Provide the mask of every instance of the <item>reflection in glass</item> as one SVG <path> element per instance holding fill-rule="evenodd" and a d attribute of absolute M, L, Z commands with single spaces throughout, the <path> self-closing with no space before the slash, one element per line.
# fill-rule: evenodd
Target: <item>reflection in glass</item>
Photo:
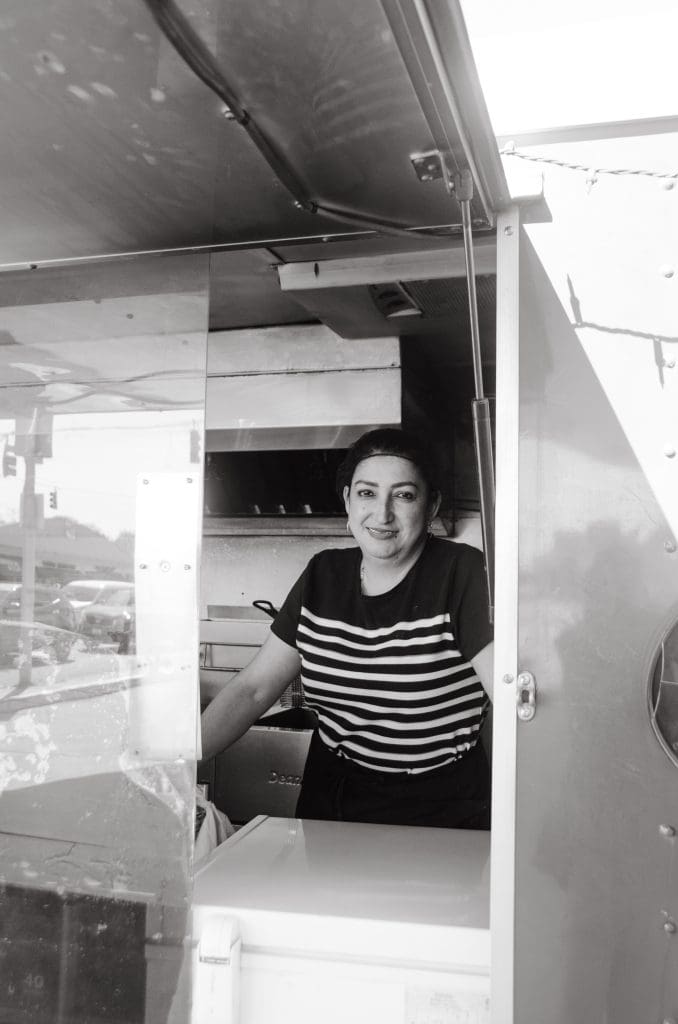
<path fill-rule="evenodd" d="M 0 276 L 2 411 L 0 422 L 0 757 L 0 1021 L 124 1024 L 188 1020 L 190 982 L 184 957 L 190 895 L 198 705 L 197 572 L 200 533 L 201 451 L 204 406 L 208 263 L 205 257 L 169 257 L 96 266 Z"/>
<path fill-rule="evenodd" d="M 663 638 L 653 666 L 650 680 L 649 699 L 652 726 L 663 748 L 672 761 L 678 765 L 678 623 L 676 623 Z"/>

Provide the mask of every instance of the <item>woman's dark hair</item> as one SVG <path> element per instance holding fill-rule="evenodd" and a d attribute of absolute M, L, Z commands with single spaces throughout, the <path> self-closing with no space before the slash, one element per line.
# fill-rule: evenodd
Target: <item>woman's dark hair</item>
<path fill-rule="evenodd" d="M 439 475 L 431 443 L 418 436 L 397 428 L 377 428 L 360 436 L 347 451 L 345 456 L 337 471 L 336 480 L 336 487 L 339 497 L 343 499 L 344 487 L 350 487 L 356 467 L 365 459 L 379 455 L 396 456 L 410 461 L 417 467 L 428 486 L 431 499 L 440 493 Z"/>

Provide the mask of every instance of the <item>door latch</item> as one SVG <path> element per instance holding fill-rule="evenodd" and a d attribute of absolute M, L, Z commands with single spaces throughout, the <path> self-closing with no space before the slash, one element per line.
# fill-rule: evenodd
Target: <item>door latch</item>
<path fill-rule="evenodd" d="M 523 671 L 518 674 L 517 681 L 517 715 L 520 720 L 524 722 L 529 722 L 535 717 L 536 711 L 536 683 L 533 675 L 529 672 Z"/>

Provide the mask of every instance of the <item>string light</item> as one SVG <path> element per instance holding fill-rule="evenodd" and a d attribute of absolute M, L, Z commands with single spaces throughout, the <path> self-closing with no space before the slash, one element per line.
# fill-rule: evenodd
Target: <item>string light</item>
<path fill-rule="evenodd" d="M 541 156 L 537 156 L 517 150 L 513 144 L 508 144 L 499 151 L 501 155 L 515 157 L 522 160 L 555 166 L 565 169 L 586 173 L 589 188 L 596 183 L 600 175 L 648 177 L 665 181 L 667 187 L 672 188 L 674 183 L 678 178 L 678 172 L 665 172 L 628 168 L 609 168 L 597 167 Z"/>

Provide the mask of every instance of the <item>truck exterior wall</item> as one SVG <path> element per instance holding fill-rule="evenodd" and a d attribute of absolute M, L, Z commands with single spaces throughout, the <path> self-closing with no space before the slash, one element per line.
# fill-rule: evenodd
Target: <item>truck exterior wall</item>
<path fill-rule="evenodd" d="M 517 148 L 517 153 L 542 161 L 547 219 L 522 226 L 520 234 L 518 488 L 518 669 L 533 672 L 538 688 L 537 717 L 517 726 L 514 1008 L 493 1005 L 493 1021 L 529 1024 L 673 1019 L 678 1007 L 678 943 L 672 929 L 678 914 L 676 840 L 659 827 L 678 824 L 677 768 L 661 748 L 650 727 L 647 691 L 651 664 L 662 635 L 677 618 L 678 447 L 677 286 L 678 191 L 675 187 L 677 136 L 669 133 Z M 495 727 L 513 729 L 505 711 Z M 497 346 L 502 359 L 502 323 Z"/>

